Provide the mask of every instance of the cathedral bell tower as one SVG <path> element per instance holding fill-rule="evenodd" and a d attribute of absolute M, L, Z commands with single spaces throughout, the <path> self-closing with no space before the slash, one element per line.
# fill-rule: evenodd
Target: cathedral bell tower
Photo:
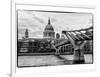
<path fill-rule="evenodd" d="M 25 31 L 25 38 L 28 38 L 29 37 L 28 30 L 27 28 Z"/>

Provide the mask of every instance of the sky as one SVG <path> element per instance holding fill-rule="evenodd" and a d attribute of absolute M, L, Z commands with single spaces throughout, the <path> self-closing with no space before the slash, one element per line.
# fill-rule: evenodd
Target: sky
<path fill-rule="evenodd" d="M 52 12 L 38 11 L 30 10 L 32 11 L 26 10 L 18 10 L 18 37 L 19 39 L 25 36 L 25 29 L 28 29 L 29 33 L 29 37 L 32 38 L 41 38 L 43 37 L 43 33 L 44 29 L 46 26 L 48 22 L 49 17 L 50 17 L 51 23 L 54 29 L 55 33 L 57 33 L 61 34 L 62 30 L 70 31 L 71 30 L 76 30 L 86 28 L 88 28 L 92 26 L 92 14 L 88 13 L 75 13 L 65 12 L 67 13 Z"/>

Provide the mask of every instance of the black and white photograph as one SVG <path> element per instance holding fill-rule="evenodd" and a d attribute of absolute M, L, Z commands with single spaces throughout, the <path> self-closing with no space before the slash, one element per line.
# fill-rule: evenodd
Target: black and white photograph
<path fill-rule="evenodd" d="M 73 12 L 67 11 L 69 12 L 63 11 L 56 11 L 38 10 L 30 10 L 18 9 L 17 11 L 16 9 L 17 25 L 17 65 L 18 68 L 33 67 L 42 67 L 49 66 L 74 65 L 92 64 L 94 63 L 93 48 L 93 33 L 94 17 L 93 13 L 79 12 Z"/>

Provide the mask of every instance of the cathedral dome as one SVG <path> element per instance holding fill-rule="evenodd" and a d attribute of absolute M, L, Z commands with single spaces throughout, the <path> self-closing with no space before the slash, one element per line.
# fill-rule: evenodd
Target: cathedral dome
<path fill-rule="evenodd" d="M 50 18 L 49 17 L 48 23 L 45 28 L 43 33 L 43 37 L 46 38 L 55 38 L 55 34 L 54 29 L 50 22 Z"/>
<path fill-rule="evenodd" d="M 50 18 L 48 21 L 48 23 L 45 28 L 45 31 L 54 31 L 54 29 L 50 22 Z"/>
<path fill-rule="evenodd" d="M 46 25 L 45 30 L 46 31 L 54 31 L 54 30 L 51 24 L 47 24 L 49 25 Z"/>

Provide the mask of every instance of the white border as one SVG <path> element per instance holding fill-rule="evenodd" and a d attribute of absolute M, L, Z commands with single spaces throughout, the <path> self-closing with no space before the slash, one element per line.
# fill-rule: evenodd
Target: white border
<path fill-rule="evenodd" d="M 39 10 L 54 11 L 58 11 L 73 12 L 80 12 L 89 13 L 93 13 L 94 15 L 94 30 L 95 28 L 95 14 L 96 16 L 94 8 L 88 8 L 90 7 L 86 8 L 87 7 L 83 8 L 83 7 L 78 8 L 73 6 L 74 7 L 60 6 L 62 7 L 58 6 L 59 7 L 55 6 L 49 6 L 45 5 L 47 6 L 44 6 L 40 5 L 42 6 L 31 4 L 32 5 L 25 4 L 21 5 L 23 4 L 15 4 L 15 2 L 12 2 L 12 33 L 11 31 L 12 39 L 12 75 L 13 77 L 16 76 L 34 76 L 41 75 L 39 76 L 43 75 L 56 74 L 58 74 L 72 72 L 76 72 L 83 71 L 85 72 L 90 71 L 94 71 L 96 68 L 96 60 L 95 51 L 94 54 L 95 57 L 94 58 L 94 63 L 92 64 L 74 65 L 69 65 L 57 66 L 41 67 L 36 67 L 32 68 L 34 67 L 28 68 L 17 68 L 16 65 L 16 49 L 17 51 L 16 47 L 16 43 L 17 39 L 16 30 L 17 29 L 16 26 L 16 11 L 17 9 L 32 10 Z M 95 47 L 95 42 L 94 45 Z M 94 32 L 95 34 L 95 31 Z"/>

